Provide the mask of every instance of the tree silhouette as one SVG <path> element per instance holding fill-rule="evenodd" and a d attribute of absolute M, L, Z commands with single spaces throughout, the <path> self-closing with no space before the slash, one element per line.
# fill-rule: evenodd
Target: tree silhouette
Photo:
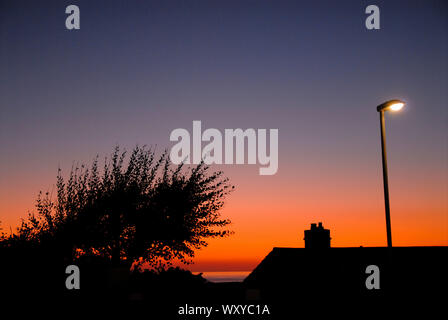
<path fill-rule="evenodd" d="M 103 170 L 98 169 L 98 156 L 89 168 L 83 165 L 72 168 L 68 180 L 64 181 L 60 168 L 57 177 L 57 195 L 54 201 L 49 193 L 40 193 L 36 204 L 37 214 L 30 214 L 9 240 L 49 248 L 56 253 L 62 254 L 64 258 L 73 259 L 83 256 L 97 256 L 116 264 L 123 263 L 140 265 L 148 263 L 155 268 L 163 268 L 170 265 L 174 258 L 184 263 L 190 263 L 195 250 L 207 245 L 206 239 L 226 236 L 232 232 L 224 228 L 231 222 L 227 219 L 221 219 L 219 212 L 224 203 L 225 196 L 234 188 L 221 172 L 208 173 L 209 167 L 203 163 L 191 168 L 185 168 L 182 164 L 175 166 L 171 165 L 166 152 L 157 158 L 153 150 L 136 146 L 127 160 L 126 152 L 116 147 L 110 158 L 105 160 Z"/>

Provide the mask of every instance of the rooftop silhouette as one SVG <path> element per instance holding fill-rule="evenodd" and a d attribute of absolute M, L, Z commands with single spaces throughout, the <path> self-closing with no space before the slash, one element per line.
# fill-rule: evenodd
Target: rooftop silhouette
<path fill-rule="evenodd" d="M 330 247 L 330 230 L 324 228 L 322 222 L 317 225 L 313 223 L 310 229 L 304 231 L 305 248 L 296 248 L 274 247 L 271 251 L 248 276 L 244 281 L 249 299 L 280 302 L 285 308 L 292 301 L 318 302 L 350 299 L 354 301 L 363 301 L 367 303 L 371 299 L 383 302 L 396 295 L 409 298 L 420 296 L 423 291 L 429 297 L 441 297 L 440 292 L 446 292 L 447 279 L 446 272 L 448 265 L 446 259 L 448 252 L 448 246 L 433 247 Z M 380 269 L 380 289 L 368 289 L 365 282 L 368 276 L 367 267 L 374 265 Z"/>

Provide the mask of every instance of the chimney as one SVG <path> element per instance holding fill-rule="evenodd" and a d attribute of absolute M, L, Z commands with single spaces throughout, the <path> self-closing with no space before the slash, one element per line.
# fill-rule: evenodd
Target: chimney
<path fill-rule="evenodd" d="M 331 242 L 330 234 L 330 230 L 324 228 L 322 222 L 319 222 L 318 227 L 315 222 L 311 224 L 310 230 L 305 230 L 304 232 L 305 248 L 310 249 L 319 249 L 330 248 L 330 240 Z"/>

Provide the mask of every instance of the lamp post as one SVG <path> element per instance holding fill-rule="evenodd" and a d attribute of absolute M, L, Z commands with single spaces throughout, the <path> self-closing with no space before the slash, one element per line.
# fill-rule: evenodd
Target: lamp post
<path fill-rule="evenodd" d="M 392 248 L 392 236 L 391 231 L 390 210 L 389 195 L 388 178 L 387 161 L 386 144 L 385 121 L 385 117 L 384 115 L 386 111 L 398 111 L 402 109 L 405 103 L 399 100 L 390 100 L 378 106 L 377 110 L 380 114 L 381 137 L 382 155 L 383 178 L 384 190 L 385 208 L 386 218 L 387 240 L 387 244 L 389 248 Z"/>

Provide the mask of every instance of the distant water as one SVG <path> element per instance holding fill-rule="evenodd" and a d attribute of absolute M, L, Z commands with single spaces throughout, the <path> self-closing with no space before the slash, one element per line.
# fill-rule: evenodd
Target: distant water
<path fill-rule="evenodd" d="M 203 277 L 212 282 L 241 282 L 248 276 L 251 271 L 224 271 L 222 272 L 203 272 Z"/>

